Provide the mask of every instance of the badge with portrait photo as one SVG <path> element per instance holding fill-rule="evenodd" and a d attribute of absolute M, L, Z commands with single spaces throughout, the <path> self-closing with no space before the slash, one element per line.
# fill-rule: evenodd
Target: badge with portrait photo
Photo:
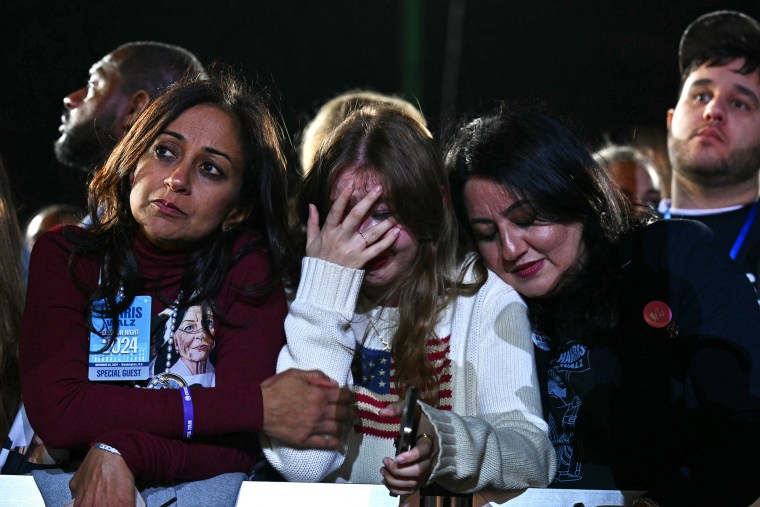
<path fill-rule="evenodd" d="M 185 309 L 178 309 L 174 318 L 169 318 L 165 326 L 163 339 L 158 342 L 161 344 L 157 351 L 153 365 L 154 377 L 148 387 L 157 388 L 191 386 L 198 385 L 212 388 L 215 384 L 215 365 L 216 357 L 214 333 L 214 321 L 212 312 L 208 309 L 207 316 L 208 322 L 206 330 L 203 325 L 203 309 L 199 304 Z M 173 321 L 173 330 L 168 327 Z"/>

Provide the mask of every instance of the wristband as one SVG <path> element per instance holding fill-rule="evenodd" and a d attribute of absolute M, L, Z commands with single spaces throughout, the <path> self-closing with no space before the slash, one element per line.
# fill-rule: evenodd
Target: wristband
<path fill-rule="evenodd" d="M 189 440 L 192 438 L 194 421 L 194 413 L 191 393 L 187 385 L 180 388 L 182 397 L 184 421 L 182 433 L 182 439 Z"/>
<path fill-rule="evenodd" d="M 104 443 L 98 442 L 91 444 L 91 447 L 106 451 L 113 454 L 121 456 L 121 453 L 115 448 L 111 446 Z"/>

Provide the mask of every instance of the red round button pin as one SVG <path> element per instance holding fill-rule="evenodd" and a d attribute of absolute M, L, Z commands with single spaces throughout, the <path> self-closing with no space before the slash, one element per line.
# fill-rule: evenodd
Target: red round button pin
<path fill-rule="evenodd" d="M 672 321 L 672 311 L 668 305 L 665 302 L 654 300 L 646 304 L 643 311 L 643 316 L 646 323 L 655 328 L 664 328 Z"/>

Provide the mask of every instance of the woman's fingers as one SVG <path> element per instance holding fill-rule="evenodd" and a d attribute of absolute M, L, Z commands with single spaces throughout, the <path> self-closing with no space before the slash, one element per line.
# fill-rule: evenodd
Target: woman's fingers
<path fill-rule="evenodd" d="M 310 245 L 318 236 L 320 231 L 319 224 L 319 213 L 315 205 L 309 203 L 309 214 L 308 218 L 306 231 L 307 235 L 307 245 Z"/>
<path fill-rule="evenodd" d="M 353 191 L 353 182 L 349 182 L 339 193 L 338 196 L 332 205 L 325 221 L 325 226 L 337 227 L 340 226 L 344 216 L 346 208 Z"/>
<path fill-rule="evenodd" d="M 368 221 L 368 216 L 383 194 L 382 186 L 377 186 L 370 191 L 345 215 L 353 190 L 350 184 L 342 189 L 333 204 L 321 229 L 319 227 L 319 214 L 315 206 L 310 205 L 307 226 L 307 256 L 318 258 L 347 267 L 358 269 L 392 247 L 400 233 L 397 220 L 392 217 L 386 218 L 363 230 L 362 225 Z"/>
<path fill-rule="evenodd" d="M 388 404 L 387 406 L 380 410 L 379 414 L 386 417 L 400 417 L 402 414 L 404 401 L 400 401 Z"/>
<path fill-rule="evenodd" d="M 389 218 L 367 230 L 362 232 L 360 236 L 366 243 L 365 250 L 367 261 L 377 256 L 392 246 L 398 237 L 401 231 L 395 227 L 397 223 L 395 219 Z M 383 233 L 379 236 L 377 235 Z"/>
<path fill-rule="evenodd" d="M 321 229 L 319 227 L 319 214 L 315 206 L 310 205 L 307 226 L 307 255 L 318 258 L 350 268 L 360 268 L 391 246 L 398 236 L 398 231 L 387 234 L 398 222 L 391 217 L 363 230 L 359 230 L 382 194 L 382 186 L 377 186 L 365 195 L 349 212 L 345 214 L 353 189 L 352 185 L 348 185 L 342 189 L 333 204 Z"/>
<path fill-rule="evenodd" d="M 351 234 L 358 231 L 366 216 L 381 196 L 383 192 L 382 186 L 378 185 L 366 194 L 349 212 L 346 216 L 341 225 L 344 229 L 346 233 Z M 334 206 L 338 203 L 336 199 Z M 342 210 L 345 211 L 345 205 Z"/>
<path fill-rule="evenodd" d="M 423 414 L 420 419 L 419 426 L 421 433 L 413 448 L 400 454 L 393 459 L 388 457 L 383 459 L 383 467 L 381 471 L 384 483 L 392 493 L 399 495 L 408 495 L 425 485 L 433 470 L 435 453 L 435 441 L 437 437 L 434 429 L 427 417 Z M 390 406 L 382 415 L 389 416 L 398 410 L 399 406 Z"/>
<path fill-rule="evenodd" d="M 433 451 L 433 446 L 432 441 L 428 438 L 419 438 L 413 447 L 408 451 L 402 453 L 397 456 L 395 462 L 400 466 L 410 463 L 429 461 L 432 459 Z"/>
<path fill-rule="evenodd" d="M 390 458 L 383 459 L 383 466 L 381 473 L 383 477 L 383 481 L 390 491 L 398 495 L 407 495 L 424 486 L 428 475 L 424 462 L 406 466 L 402 466 Z"/>

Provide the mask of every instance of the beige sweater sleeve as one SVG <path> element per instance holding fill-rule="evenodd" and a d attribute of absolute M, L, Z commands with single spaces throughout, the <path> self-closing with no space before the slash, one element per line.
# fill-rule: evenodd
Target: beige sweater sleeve
<path fill-rule="evenodd" d="M 302 262 L 302 276 L 295 299 L 291 304 L 285 323 L 287 343 L 278 357 L 277 373 L 293 368 L 305 370 L 319 369 L 342 385 L 350 384 L 350 368 L 355 342 L 349 324 L 352 318 L 364 272 L 360 270 L 351 269 L 310 257 L 305 257 Z M 323 480 L 327 474 L 337 469 L 343 463 L 345 450 L 333 451 L 291 448 L 276 440 L 261 436 L 260 441 L 266 458 L 288 481 L 303 482 L 317 482 Z"/>
<path fill-rule="evenodd" d="M 452 324 L 452 340 L 459 340 L 455 360 L 461 364 L 459 381 L 454 387 L 454 411 L 442 411 L 423 404 L 422 409 L 437 431 L 439 452 L 431 479 L 453 491 L 466 492 L 485 488 L 502 489 L 520 489 L 530 487 L 546 487 L 553 479 L 556 469 L 556 455 L 548 436 L 548 428 L 543 418 L 530 328 L 525 304 L 514 290 L 491 273 L 489 279 L 472 301 L 458 301 Z"/>

